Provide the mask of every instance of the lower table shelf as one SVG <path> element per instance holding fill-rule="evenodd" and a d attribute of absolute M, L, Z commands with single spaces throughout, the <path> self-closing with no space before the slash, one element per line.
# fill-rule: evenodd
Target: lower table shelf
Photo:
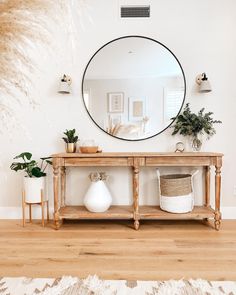
<path fill-rule="evenodd" d="M 100 213 L 94 213 L 90 212 L 83 206 L 66 206 L 59 209 L 59 218 L 62 219 L 133 219 L 134 215 L 134 211 L 133 206 L 111 206 L 106 212 Z M 163 219 L 170 220 L 177 219 L 175 220 L 182 219 L 197 219 L 210 218 L 214 218 L 214 211 L 211 207 L 199 206 L 195 206 L 192 212 L 180 214 L 169 213 L 161 210 L 159 206 L 139 206 L 139 215 L 140 219 Z"/>
<path fill-rule="evenodd" d="M 59 217 L 63 219 L 133 219 L 133 207 L 131 206 L 111 206 L 106 212 L 98 213 L 94 213 L 89 211 L 83 206 L 64 206 L 66 207 L 61 207 L 59 211 Z"/>
<path fill-rule="evenodd" d="M 181 213 L 175 214 L 177 213 L 171 213 L 164 211 L 160 209 L 160 206 L 140 206 L 140 210 L 139 211 L 141 219 L 177 219 L 192 219 L 209 218 L 213 218 L 214 216 L 214 211 L 211 207 L 199 206 L 195 206 L 193 210 L 191 212 L 185 213 Z"/>

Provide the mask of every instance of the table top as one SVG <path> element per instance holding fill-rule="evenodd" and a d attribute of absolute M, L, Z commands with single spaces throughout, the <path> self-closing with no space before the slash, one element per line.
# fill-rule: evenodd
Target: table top
<path fill-rule="evenodd" d="M 110 157 L 108 158 L 117 157 L 222 157 L 223 155 L 222 153 L 208 152 L 156 152 L 104 152 L 100 153 L 59 153 L 51 155 L 54 158 L 94 158 L 92 157 L 99 158 L 103 158 Z"/>

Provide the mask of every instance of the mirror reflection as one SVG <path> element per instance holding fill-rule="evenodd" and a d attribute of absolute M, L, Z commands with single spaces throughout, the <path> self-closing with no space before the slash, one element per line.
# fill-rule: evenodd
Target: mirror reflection
<path fill-rule="evenodd" d="M 83 79 L 82 90 L 85 105 L 89 114 L 95 123 L 103 130 L 109 134 L 121 139 L 132 140 L 139 140 L 148 138 L 156 135 L 162 132 L 173 122 L 173 118 L 180 112 L 184 100 L 186 88 L 184 74 L 180 64 L 174 55 L 165 46 L 154 40 L 148 38 L 135 36 L 130 36 L 114 40 L 101 48 L 91 59 L 86 68 Z"/>

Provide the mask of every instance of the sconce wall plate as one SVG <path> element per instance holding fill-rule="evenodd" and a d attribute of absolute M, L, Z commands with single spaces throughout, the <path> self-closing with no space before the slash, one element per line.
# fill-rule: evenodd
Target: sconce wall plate
<path fill-rule="evenodd" d="M 71 92 L 71 88 L 72 80 L 70 76 L 64 74 L 60 82 L 60 84 L 58 92 L 62 94 L 70 94 Z"/>
<path fill-rule="evenodd" d="M 196 82 L 199 86 L 200 85 L 203 77 L 203 74 L 199 74 L 199 76 L 198 74 L 196 78 Z"/>
<path fill-rule="evenodd" d="M 206 75 L 206 73 L 202 73 L 202 74 L 197 75 L 196 80 L 196 82 L 199 86 L 199 92 L 202 93 L 207 93 L 212 91 L 212 89 L 209 81 Z"/>

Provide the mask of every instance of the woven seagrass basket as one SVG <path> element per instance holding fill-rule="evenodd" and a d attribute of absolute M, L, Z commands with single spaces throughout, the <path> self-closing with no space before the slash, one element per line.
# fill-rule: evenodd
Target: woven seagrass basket
<path fill-rule="evenodd" d="M 173 196 L 179 196 L 186 195 L 192 193 L 192 175 L 190 174 L 173 174 L 171 175 L 164 175 L 160 176 L 160 184 L 161 194 L 164 196 L 172 197 Z"/>
<path fill-rule="evenodd" d="M 193 181 L 193 176 L 197 174 L 198 170 L 191 174 L 182 174 L 160 175 L 158 168 L 157 173 L 159 189 L 160 193 L 160 208 L 165 211 L 172 213 L 185 213 L 193 211 L 194 202 Z"/>

